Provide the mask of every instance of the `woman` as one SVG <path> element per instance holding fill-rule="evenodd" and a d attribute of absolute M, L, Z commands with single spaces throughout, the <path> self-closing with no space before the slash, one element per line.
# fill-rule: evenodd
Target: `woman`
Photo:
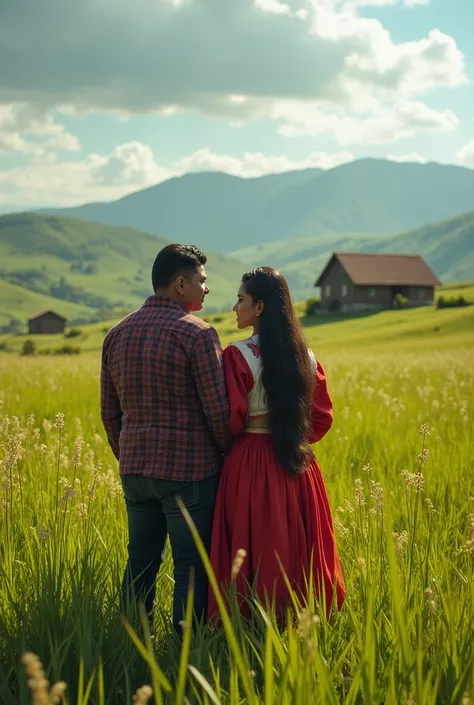
<path fill-rule="evenodd" d="M 235 442 L 224 464 L 217 497 L 212 536 L 211 562 L 218 581 L 224 587 L 229 586 L 234 558 L 246 554 L 236 579 L 238 596 L 245 595 L 249 585 L 255 587 L 261 600 L 272 599 L 280 616 L 288 604 L 288 593 L 282 568 L 293 588 L 303 598 L 311 570 L 316 594 L 325 599 L 328 613 L 334 596 L 338 608 L 342 606 L 345 590 L 335 539 L 330 508 L 322 476 L 309 444 L 320 440 L 332 426 L 332 404 L 327 391 L 324 371 L 306 345 L 300 325 L 293 308 L 287 282 L 280 273 L 270 267 L 259 267 L 243 276 L 235 309 L 238 329 L 253 328 L 253 337 L 228 346 L 224 352 L 224 363 L 230 407 L 230 429 Z M 209 618 L 218 611 L 212 589 L 209 598 Z M 241 610 L 244 615 L 249 615 L 248 605 L 242 599 Z"/>

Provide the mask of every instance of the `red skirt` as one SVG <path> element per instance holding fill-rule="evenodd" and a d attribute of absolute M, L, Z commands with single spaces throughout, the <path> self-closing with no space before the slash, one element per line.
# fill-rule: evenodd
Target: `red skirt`
<path fill-rule="evenodd" d="M 324 483 L 318 463 L 315 458 L 305 472 L 293 477 L 279 465 L 274 454 L 270 435 L 244 433 L 235 443 L 224 464 L 217 496 L 212 535 L 211 561 L 217 580 L 225 591 L 229 585 L 233 561 L 239 548 L 247 552 L 236 580 L 237 594 L 244 597 L 249 586 L 253 586 L 262 602 L 267 597 L 274 600 L 278 612 L 289 606 L 289 596 L 282 569 L 299 596 L 306 597 L 309 578 L 312 570 L 315 595 L 320 596 L 323 588 L 328 614 L 334 597 L 339 610 L 346 594 L 337 548 L 330 507 Z M 211 588 L 209 594 L 209 619 L 216 615 L 217 605 Z M 242 599 L 241 612 L 245 617 L 249 614 L 248 605 Z"/>

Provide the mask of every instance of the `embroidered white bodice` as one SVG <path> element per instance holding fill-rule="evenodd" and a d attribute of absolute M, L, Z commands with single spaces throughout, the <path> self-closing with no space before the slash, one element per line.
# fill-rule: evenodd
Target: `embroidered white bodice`
<path fill-rule="evenodd" d="M 248 409 L 247 414 L 249 418 L 257 418 L 268 414 L 268 408 L 266 398 L 266 394 L 262 380 L 262 363 L 260 351 L 258 334 L 245 340 L 232 343 L 241 353 L 249 367 L 253 377 L 253 386 L 248 396 Z M 313 374 L 316 374 L 316 361 L 312 351 L 308 348 L 308 352 L 312 363 Z"/>

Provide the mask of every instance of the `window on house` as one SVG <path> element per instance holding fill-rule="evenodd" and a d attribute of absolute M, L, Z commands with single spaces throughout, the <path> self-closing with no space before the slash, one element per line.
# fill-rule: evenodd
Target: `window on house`
<path fill-rule="evenodd" d="M 426 293 L 424 288 L 420 288 L 419 291 L 419 298 L 424 300 Z"/>
<path fill-rule="evenodd" d="M 325 296 L 327 297 L 331 296 L 331 285 L 329 284 L 328 283 L 325 287 Z"/>
<path fill-rule="evenodd" d="M 369 297 L 371 298 L 375 297 L 376 293 L 376 289 L 373 287 L 369 287 L 368 294 Z"/>
<path fill-rule="evenodd" d="M 342 284 L 341 289 L 341 296 L 343 297 L 347 297 L 348 293 L 348 288 L 347 284 Z"/>

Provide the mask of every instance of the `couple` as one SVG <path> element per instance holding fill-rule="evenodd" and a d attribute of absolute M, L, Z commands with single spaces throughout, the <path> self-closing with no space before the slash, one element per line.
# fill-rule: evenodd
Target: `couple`
<path fill-rule="evenodd" d="M 114 455 L 118 460 L 128 516 L 128 559 L 122 586 L 123 603 L 135 596 L 144 600 L 148 615 L 152 614 L 156 579 L 168 535 L 174 560 L 173 626 L 179 631 L 192 568 L 195 576 L 195 613 L 199 619 L 212 618 L 217 610 L 197 549 L 175 498 L 180 497 L 196 525 L 222 587 L 229 584 L 234 557 L 240 548 L 247 552 L 237 579 L 238 594 L 244 594 L 247 584 L 254 584 L 261 598 L 274 598 L 277 608 L 285 609 L 288 596 L 280 562 L 292 586 L 304 595 L 307 576 L 312 572 L 317 593 L 324 591 L 328 609 L 333 597 L 340 608 L 345 592 L 327 496 L 320 470 L 309 446 L 324 436 L 332 425 L 332 404 L 327 392 L 324 371 L 305 344 L 284 277 L 272 268 L 260 267 L 243 276 L 235 309 L 238 329 L 253 328 L 252 337 L 222 349 L 215 329 L 192 313 L 200 310 L 208 292 L 204 254 L 195 246 L 169 245 L 157 255 L 152 272 L 153 296 L 108 332 L 103 345 L 101 376 L 101 416 Z M 249 614 L 244 602 L 242 612 Z"/>

